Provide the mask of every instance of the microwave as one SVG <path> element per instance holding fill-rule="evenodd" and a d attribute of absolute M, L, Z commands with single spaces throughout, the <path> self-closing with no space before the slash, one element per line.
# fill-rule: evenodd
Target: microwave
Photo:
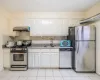
<path fill-rule="evenodd" d="M 60 43 L 60 47 L 71 47 L 71 40 L 61 40 Z"/>

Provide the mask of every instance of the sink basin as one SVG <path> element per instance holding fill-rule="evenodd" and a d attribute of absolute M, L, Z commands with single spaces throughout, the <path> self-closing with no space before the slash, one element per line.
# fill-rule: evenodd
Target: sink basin
<path fill-rule="evenodd" d="M 46 46 L 46 45 L 43 47 L 56 47 L 54 46 Z"/>

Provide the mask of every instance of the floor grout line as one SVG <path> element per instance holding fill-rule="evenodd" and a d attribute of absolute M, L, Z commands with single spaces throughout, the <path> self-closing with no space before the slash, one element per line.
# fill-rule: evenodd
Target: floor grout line
<path fill-rule="evenodd" d="M 37 71 L 36 80 L 37 80 L 39 69 Z"/>
<path fill-rule="evenodd" d="M 91 80 L 92 80 L 89 76 L 87 77 Z"/>
<path fill-rule="evenodd" d="M 64 80 L 64 78 L 61 72 L 62 71 L 59 71 L 63 79 Z"/>

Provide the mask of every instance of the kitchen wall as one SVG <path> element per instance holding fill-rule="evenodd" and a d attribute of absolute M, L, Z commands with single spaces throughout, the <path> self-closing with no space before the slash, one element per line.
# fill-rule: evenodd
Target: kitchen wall
<path fill-rule="evenodd" d="M 97 4 L 89 9 L 86 13 L 86 17 L 90 17 L 95 15 L 99 13 L 100 13 L 100 3 L 97 3 Z"/>
<path fill-rule="evenodd" d="M 0 72 L 3 68 L 3 52 L 2 48 L 3 40 L 3 35 L 8 35 L 9 29 L 8 25 L 9 25 L 8 21 L 10 17 L 10 14 L 4 9 L 0 7 Z"/>
<path fill-rule="evenodd" d="M 99 74 L 100 76 L 100 21 L 96 22 L 92 24 L 89 25 L 95 25 L 96 27 L 96 42 L 97 40 L 96 44 L 97 42 L 96 47 L 96 70 L 97 74 Z M 100 3 L 98 3 L 86 12 L 86 17 L 90 17 L 99 13 L 100 13 Z"/>

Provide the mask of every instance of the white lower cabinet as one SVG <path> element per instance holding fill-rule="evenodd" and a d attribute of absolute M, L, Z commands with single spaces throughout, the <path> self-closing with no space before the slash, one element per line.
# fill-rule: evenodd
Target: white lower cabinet
<path fill-rule="evenodd" d="M 30 68 L 34 68 L 34 53 L 28 53 L 28 67 Z"/>
<path fill-rule="evenodd" d="M 36 68 L 40 68 L 40 53 L 34 53 L 34 67 Z"/>
<path fill-rule="evenodd" d="M 51 49 L 40 49 L 42 50 L 38 51 L 36 53 L 36 50 L 31 50 L 30 52 L 32 53 L 28 53 L 29 57 L 28 55 L 28 67 L 31 68 L 58 68 L 59 66 L 59 53 L 57 49 L 57 53 L 56 51 L 55 53 L 56 49 L 53 53 L 54 48 L 53 50 Z M 35 51 L 35 52 L 34 52 L 31 51 Z M 51 52 L 50 53 L 50 51 L 51 51 Z"/>
<path fill-rule="evenodd" d="M 9 70 L 10 66 L 10 49 L 4 49 L 3 52 L 3 66 L 4 68 L 8 68 Z"/>
<path fill-rule="evenodd" d="M 60 67 L 59 66 L 59 54 L 57 53 L 51 53 L 51 67 L 56 68 Z"/>
<path fill-rule="evenodd" d="M 49 68 L 50 66 L 50 56 L 51 58 L 50 53 L 41 53 L 40 58 L 40 66 L 44 68 Z"/>

